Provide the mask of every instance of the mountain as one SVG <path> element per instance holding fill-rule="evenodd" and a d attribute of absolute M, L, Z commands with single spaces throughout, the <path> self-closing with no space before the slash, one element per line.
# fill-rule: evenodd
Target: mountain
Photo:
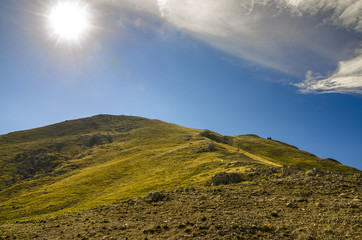
<path fill-rule="evenodd" d="M 128 116 L 97 115 L 92 117 L 68 121 L 35 129 L 10 133 L 0 136 L 0 221 L 36 217 L 46 214 L 59 214 L 102 206 L 121 202 L 125 199 L 132 199 L 145 196 L 151 191 L 172 191 L 179 188 L 202 187 L 212 182 L 217 185 L 215 181 L 217 174 L 224 172 L 234 178 L 231 173 L 235 173 L 236 178 L 247 180 L 248 174 L 256 169 L 281 169 L 282 165 L 293 166 L 302 171 L 318 168 L 322 171 L 343 174 L 360 174 L 359 170 L 343 165 L 332 159 L 323 159 L 285 143 L 252 135 L 224 136 L 209 130 L 192 129 L 157 120 Z"/>

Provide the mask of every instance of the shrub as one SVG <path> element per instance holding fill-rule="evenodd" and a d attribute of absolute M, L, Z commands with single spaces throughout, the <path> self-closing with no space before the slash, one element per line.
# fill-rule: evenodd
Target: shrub
<path fill-rule="evenodd" d="M 209 152 L 213 152 L 217 151 L 217 149 L 215 143 L 211 142 L 212 143 L 209 143 L 200 147 L 196 152 L 199 153 Z"/>
<path fill-rule="evenodd" d="M 279 216 L 276 212 L 272 212 L 271 215 L 273 217 L 279 217 Z"/>
<path fill-rule="evenodd" d="M 179 224 L 178 227 L 180 229 L 182 229 L 186 227 L 186 225 L 184 224 Z"/>
<path fill-rule="evenodd" d="M 270 225 L 268 224 L 263 224 L 260 230 L 264 232 L 270 232 L 272 229 Z"/>
<path fill-rule="evenodd" d="M 224 136 L 220 134 L 213 132 L 209 130 L 203 130 L 199 135 L 203 137 L 205 137 L 219 143 L 225 143 L 223 144 L 233 145 L 233 137 L 229 136 Z"/>
<path fill-rule="evenodd" d="M 88 138 L 86 145 L 88 147 L 92 147 L 96 145 L 100 145 L 110 143 L 114 142 L 113 141 L 112 137 L 108 134 L 109 135 L 99 134 L 95 134 Z"/>

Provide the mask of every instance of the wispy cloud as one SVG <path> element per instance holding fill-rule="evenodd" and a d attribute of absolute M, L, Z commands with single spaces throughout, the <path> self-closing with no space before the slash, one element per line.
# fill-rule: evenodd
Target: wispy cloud
<path fill-rule="evenodd" d="M 315 75 L 310 71 L 307 72 L 306 79 L 303 83 L 295 84 L 295 86 L 299 87 L 302 93 L 357 93 L 362 94 L 362 51 L 358 51 L 361 53 L 356 57 L 347 61 L 341 61 L 335 73 L 328 77 L 326 77 Z"/>
<path fill-rule="evenodd" d="M 362 94 L 362 48 L 355 50 L 356 54 L 353 58 L 339 62 L 337 70 L 329 76 L 322 76 L 319 74 L 315 74 L 311 71 L 307 72 L 305 81 L 294 85 L 300 88 L 300 92 L 305 93 L 355 93 Z M 358 33 L 362 33 L 362 20 L 361 16 L 362 10 L 362 1 L 358 0 L 331 0 L 327 1 L 297 0 L 289 0 L 291 6 L 295 8 L 292 9 L 301 13 L 308 13 L 316 14 L 320 11 L 330 11 L 333 13 L 324 19 L 324 22 L 330 22 L 335 25 L 353 30 Z"/>
<path fill-rule="evenodd" d="M 345 93 L 356 92 L 360 93 L 361 81 L 361 71 L 357 70 L 362 67 L 361 56 L 362 20 L 361 16 L 362 8 L 362 0 L 218 0 L 125 0 L 121 1 L 111 0 L 98 0 L 116 5 L 121 9 L 131 9 L 166 21 L 182 31 L 195 37 L 214 47 L 254 63 L 289 73 L 301 76 L 308 72 L 307 77 L 303 83 L 295 84 L 303 93 L 328 92 L 340 92 Z M 331 67 L 339 65 L 336 71 L 328 77 L 317 77 L 331 71 Z"/>
<path fill-rule="evenodd" d="M 329 13 L 324 19 L 324 21 L 333 23 L 335 25 L 353 29 L 357 31 L 362 32 L 362 21 L 361 17 L 362 7 L 362 1 L 358 0 L 321 0 L 317 1 L 313 0 L 284 0 L 294 13 L 301 15 L 306 14 L 315 15 L 322 12 Z"/>

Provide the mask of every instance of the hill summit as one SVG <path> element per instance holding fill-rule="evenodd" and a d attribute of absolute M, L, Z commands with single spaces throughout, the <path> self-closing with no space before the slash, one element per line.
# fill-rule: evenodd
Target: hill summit
<path fill-rule="evenodd" d="M 0 136 L 0 221 L 47 216 L 78 211 L 84 211 L 102 206 L 106 206 L 137 198 L 144 198 L 146 202 L 159 202 L 172 197 L 171 192 L 178 189 L 219 188 L 231 183 L 234 187 L 268 178 L 294 176 L 293 179 L 300 179 L 304 176 L 320 176 L 328 174 L 346 175 L 360 174 L 359 170 L 343 165 L 332 159 L 323 159 L 285 143 L 252 135 L 224 136 L 212 131 L 187 128 L 157 120 L 128 116 L 97 115 L 92 117 L 68 121 L 35 129 L 10 133 Z"/>

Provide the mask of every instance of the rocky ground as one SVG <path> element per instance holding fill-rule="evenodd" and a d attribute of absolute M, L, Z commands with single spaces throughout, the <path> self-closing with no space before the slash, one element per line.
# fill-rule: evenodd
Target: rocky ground
<path fill-rule="evenodd" d="M 326 172 L 315 169 L 306 172 L 300 169 L 289 167 L 253 170 L 241 175 L 242 183 L 214 186 L 208 184 L 199 188 L 182 188 L 172 191 L 165 191 L 150 193 L 144 198 L 128 199 L 120 199 L 118 203 L 108 206 L 101 206 L 90 210 L 28 220 L 21 220 L 0 224 L 0 239 L 310 239 L 361 239 L 362 233 L 362 221 L 361 174 L 348 175 Z"/>

